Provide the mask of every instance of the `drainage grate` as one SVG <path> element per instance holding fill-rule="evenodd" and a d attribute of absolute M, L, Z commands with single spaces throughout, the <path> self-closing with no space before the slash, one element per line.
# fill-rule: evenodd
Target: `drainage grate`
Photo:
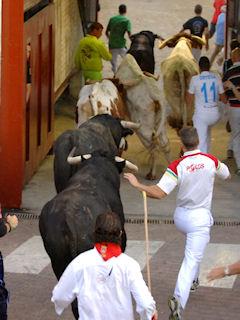
<path fill-rule="evenodd" d="M 217 226 L 238 226 L 240 225 L 240 221 L 229 220 L 225 220 L 221 219 L 221 220 L 216 219 L 214 222 L 214 225 Z M 166 224 L 164 225 L 174 224 L 174 223 L 173 219 L 159 218 L 148 218 L 148 224 Z M 144 220 L 143 218 L 135 217 L 128 217 L 124 220 L 126 220 L 126 223 L 133 224 L 144 224 Z"/>
<path fill-rule="evenodd" d="M 166 225 L 170 225 L 174 224 L 174 223 L 173 219 L 165 218 L 161 217 L 159 218 L 152 217 L 148 218 L 148 224 L 154 224 L 158 225 L 162 224 Z M 16 214 L 19 219 L 27 220 L 31 220 L 35 219 L 35 220 L 39 219 L 39 215 L 34 213 L 24 212 L 19 212 L 14 210 L 12 213 Z M 240 225 L 240 221 L 231 220 L 223 219 L 217 219 L 213 222 L 215 226 L 230 226 L 228 227 L 234 226 L 238 226 Z M 125 220 L 127 224 L 144 224 L 144 219 L 141 217 L 137 216 L 131 217 L 132 216 L 127 216 Z"/>

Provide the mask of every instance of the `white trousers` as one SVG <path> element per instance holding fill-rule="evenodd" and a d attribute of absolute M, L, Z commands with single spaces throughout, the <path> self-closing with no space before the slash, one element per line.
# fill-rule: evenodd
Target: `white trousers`
<path fill-rule="evenodd" d="M 174 222 L 178 230 L 186 235 L 185 252 L 181 267 L 178 276 L 174 293 L 174 295 L 180 303 L 182 308 L 184 309 L 186 305 L 190 293 L 190 289 L 193 281 L 197 279 L 199 275 L 199 267 L 206 247 L 210 239 L 210 229 L 213 223 L 213 219 L 211 213 L 208 209 L 202 208 L 191 210 L 185 208 L 177 207 L 174 214 Z"/>
<path fill-rule="evenodd" d="M 112 54 L 112 61 L 111 59 L 112 69 L 113 73 L 115 74 L 117 70 L 117 59 L 119 54 L 122 58 L 126 55 L 127 49 L 128 48 L 117 48 L 115 49 L 110 49 L 110 51 Z"/>
<path fill-rule="evenodd" d="M 230 107 L 229 114 L 229 120 L 231 128 L 232 145 L 234 154 L 234 156 L 237 166 L 238 169 L 240 169 L 240 108 L 232 107 Z"/>
<path fill-rule="evenodd" d="M 194 126 L 197 130 L 199 138 L 199 149 L 204 153 L 209 153 L 210 149 L 211 133 L 211 127 L 217 123 L 219 121 L 220 117 L 220 113 L 218 112 L 205 112 L 207 113 L 199 114 L 194 114 L 193 117 L 193 122 Z"/>

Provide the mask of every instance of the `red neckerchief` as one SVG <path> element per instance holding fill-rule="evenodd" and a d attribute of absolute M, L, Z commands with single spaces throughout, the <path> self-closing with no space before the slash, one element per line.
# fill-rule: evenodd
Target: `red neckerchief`
<path fill-rule="evenodd" d="M 97 243 L 96 242 L 95 247 L 99 253 L 102 257 L 104 261 L 106 261 L 111 258 L 114 257 L 118 257 L 122 252 L 120 245 L 113 243 Z"/>

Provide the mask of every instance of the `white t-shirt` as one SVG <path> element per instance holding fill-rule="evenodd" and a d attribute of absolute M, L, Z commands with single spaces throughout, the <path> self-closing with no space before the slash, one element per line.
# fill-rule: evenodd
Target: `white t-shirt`
<path fill-rule="evenodd" d="M 78 298 L 79 319 L 84 320 L 134 320 L 134 316 L 131 293 L 136 301 L 136 311 L 139 313 L 142 320 L 151 320 L 156 307 L 155 303 L 143 279 L 139 264 L 135 260 L 123 253 L 106 261 L 104 261 L 98 251 L 94 248 L 83 253 L 76 257 L 67 267 L 53 291 L 51 300 L 55 305 L 56 314 L 60 315 L 67 306 L 76 298 Z"/>
<path fill-rule="evenodd" d="M 205 208 L 211 211 L 211 205 L 215 174 L 219 176 L 220 178 L 225 179 L 229 176 L 229 171 L 227 166 L 219 161 L 217 158 L 210 154 L 205 154 L 198 150 L 190 151 L 184 153 L 183 157 L 171 163 L 157 185 L 168 195 L 178 184 L 179 189 L 177 196 L 177 207 L 183 207 L 188 209 Z"/>
<path fill-rule="evenodd" d="M 200 114 L 208 112 L 219 112 L 217 103 L 219 99 L 219 94 L 224 93 L 223 85 L 221 80 L 219 76 L 211 72 L 204 71 L 200 74 L 192 77 L 190 83 L 188 92 L 195 95 L 195 114 Z"/>

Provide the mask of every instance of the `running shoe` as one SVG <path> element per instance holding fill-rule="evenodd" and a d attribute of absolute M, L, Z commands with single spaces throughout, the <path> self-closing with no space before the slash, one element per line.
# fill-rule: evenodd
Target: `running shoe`
<path fill-rule="evenodd" d="M 181 320 L 181 307 L 179 301 L 173 296 L 168 299 L 168 305 L 170 309 L 171 313 L 169 316 L 169 320 Z"/>
<path fill-rule="evenodd" d="M 199 286 L 200 284 L 199 283 L 199 279 L 195 279 L 197 280 L 194 280 L 190 289 L 191 292 L 195 292 Z"/>

